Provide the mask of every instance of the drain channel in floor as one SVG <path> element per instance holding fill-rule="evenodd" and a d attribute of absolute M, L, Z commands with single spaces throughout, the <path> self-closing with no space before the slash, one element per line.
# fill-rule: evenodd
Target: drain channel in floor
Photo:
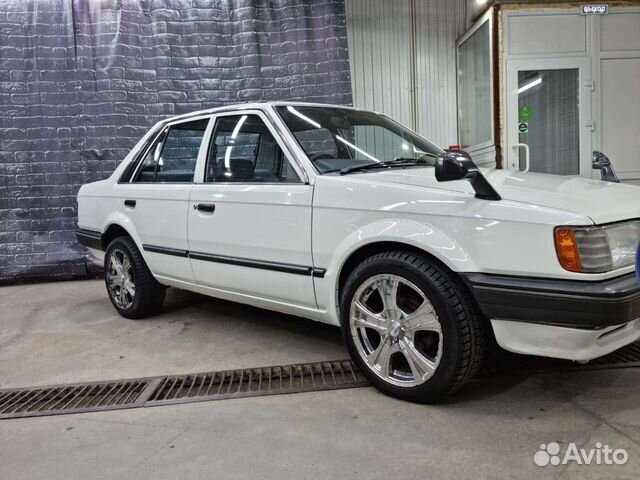
<path fill-rule="evenodd" d="M 341 389 L 367 386 L 368 382 L 350 360 L 335 361 L 268 367 L 233 370 L 194 374 L 164 376 L 127 380 L 41 387 L 25 389 L 0 390 L 0 419 L 9 418 L 43 416 L 120 409 L 245 397 Z"/>
<path fill-rule="evenodd" d="M 15 389 L 0 390 L 0 419 L 54 415 L 133 408 L 224 399 L 351 388 L 369 386 L 368 381 L 349 359 L 323 362 L 232 370 L 193 374 L 162 376 L 124 380 Z M 478 377 L 493 377 L 507 375 L 523 375 L 548 372 L 640 367 L 640 342 L 636 342 L 608 355 L 582 365 L 567 361 L 511 354 L 504 352 L 493 358 L 480 373 Z"/>
<path fill-rule="evenodd" d="M 583 364 L 566 360 L 515 354 L 501 350 L 493 353 L 478 377 L 491 377 L 509 375 L 527 375 L 542 372 L 563 372 L 640 367 L 640 340 L 602 357 L 594 359 L 587 363 Z"/>

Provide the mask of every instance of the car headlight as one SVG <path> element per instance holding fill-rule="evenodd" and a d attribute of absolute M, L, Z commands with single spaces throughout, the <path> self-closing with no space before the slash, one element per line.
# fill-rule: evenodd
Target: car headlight
<path fill-rule="evenodd" d="M 635 264 L 636 250 L 640 241 L 640 221 L 630 221 L 603 226 L 583 227 L 557 227 L 554 233 L 556 250 L 562 267 L 569 271 L 587 273 L 602 273 Z"/>

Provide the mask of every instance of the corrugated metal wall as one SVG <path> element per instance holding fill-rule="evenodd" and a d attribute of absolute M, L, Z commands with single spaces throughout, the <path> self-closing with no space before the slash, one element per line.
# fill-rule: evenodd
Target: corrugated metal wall
<path fill-rule="evenodd" d="M 352 89 L 354 106 L 371 109 L 385 113 L 404 124 L 410 126 L 412 121 L 411 92 L 411 0 L 346 0 L 347 18 L 347 32 L 351 67 Z"/>
<path fill-rule="evenodd" d="M 371 109 L 382 112 L 417 131 L 438 145 L 446 147 L 457 142 L 456 84 L 456 66 L 455 41 L 464 32 L 465 20 L 465 0 L 346 0 L 347 26 L 354 106 Z"/>

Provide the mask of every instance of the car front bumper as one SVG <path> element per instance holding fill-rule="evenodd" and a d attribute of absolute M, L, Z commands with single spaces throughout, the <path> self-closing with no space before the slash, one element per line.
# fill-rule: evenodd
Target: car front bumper
<path fill-rule="evenodd" d="M 462 277 L 473 294 L 483 314 L 491 321 L 496 339 L 500 346 L 512 352 L 584 361 L 608 354 L 640 338 L 640 287 L 634 273 L 603 281 L 591 282 L 518 277 L 482 274 L 467 274 Z"/>

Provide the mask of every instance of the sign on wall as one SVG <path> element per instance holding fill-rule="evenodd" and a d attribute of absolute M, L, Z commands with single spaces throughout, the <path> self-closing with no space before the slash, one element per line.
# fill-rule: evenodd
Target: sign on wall
<path fill-rule="evenodd" d="M 533 113 L 531 107 L 527 106 L 523 106 L 519 108 L 519 121 L 523 122 L 527 122 L 531 117 Z"/>
<path fill-rule="evenodd" d="M 591 14 L 595 14 L 600 15 L 608 13 L 608 4 L 594 4 L 590 5 L 581 5 L 581 13 L 584 15 Z"/>

